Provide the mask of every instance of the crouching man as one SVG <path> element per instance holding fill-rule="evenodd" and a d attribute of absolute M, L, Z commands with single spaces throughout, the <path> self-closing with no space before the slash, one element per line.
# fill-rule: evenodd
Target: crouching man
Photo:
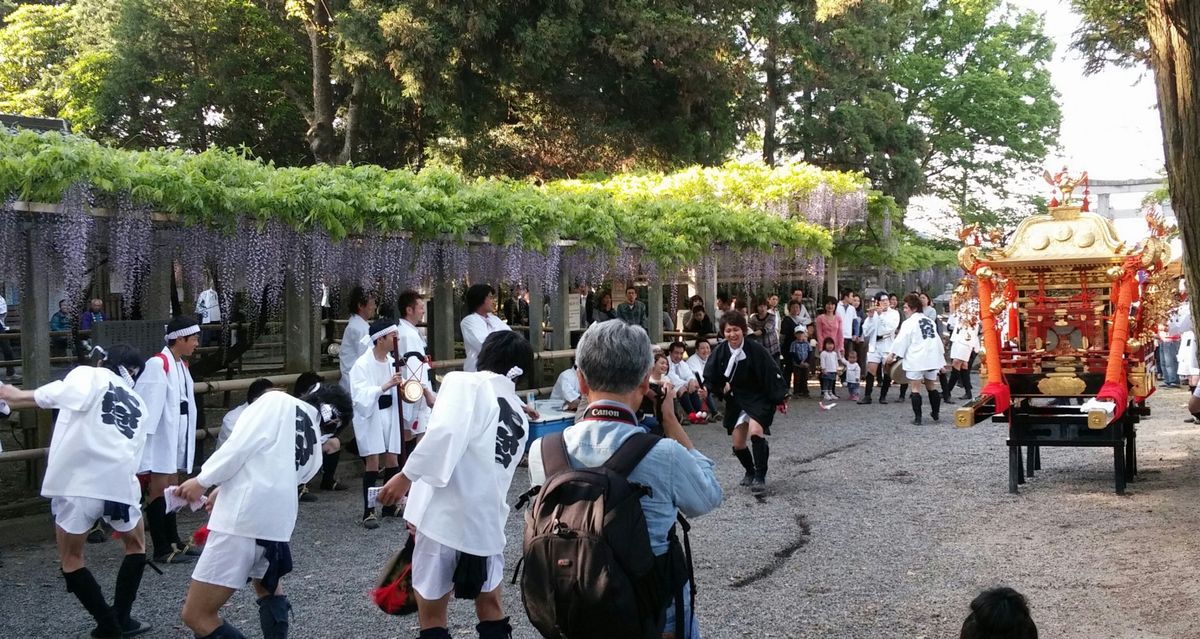
<path fill-rule="evenodd" d="M 218 610 L 250 579 L 258 598 L 260 620 L 264 639 L 286 639 L 288 631 L 288 614 L 291 607 L 281 588 L 281 578 L 293 569 L 289 544 L 298 512 L 297 486 L 313 478 L 321 466 L 321 434 L 335 429 L 341 416 L 351 414 L 351 402 L 343 389 L 327 384 L 297 399 L 280 390 L 268 391 L 245 410 L 228 440 L 204 464 L 198 476 L 181 485 L 177 495 L 193 503 L 210 487 L 219 487 L 209 495 L 209 538 L 195 568 L 181 617 L 198 639 L 241 639 L 245 636 L 232 625 L 219 619 Z"/>

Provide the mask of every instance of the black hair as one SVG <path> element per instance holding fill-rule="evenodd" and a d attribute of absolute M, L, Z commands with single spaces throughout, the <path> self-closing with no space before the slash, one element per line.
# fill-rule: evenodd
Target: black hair
<path fill-rule="evenodd" d="M 801 302 L 798 300 L 789 300 L 787 304 L 787 308 L 791 308 L 793 305 L 798 306 L 802 306 Z"/>
<path fill-rule="evenodd" d="M 252 382 L 247 391 L 247 403 L 251 404 L 274 386 L 270 379 L 260 378 Z"/>
<path fill-rule="evenodd" d="M 822 347 L 823 349 L 825 345 L 836 345 L 836 343 L 832 337 L 825 337 L 823 341 Z"/>
<path fill-rule="evenodd" d="M 484 303 L 488 295 L 495 295 L 496 291 L 491 285 L 479 283 L 481 284 L 475 284 L 468 288 L 464 296 L 466 307 L 469 313 L 475 313 Z"/>
<path fill-rule="evenodd" d="M 325 415 L 319 414 L 321 421 L 320 428 L 322 432 L 326 434 L 335 432 L 351 421 L 353 406 L 349 395 L 340 385 L 324 383 L 311 392 L 305 393 L 300 399 L 317 408 L 319 413 L 323 404 L 331 407 L 333 414 L 331 419 L 327 419 Z"/>
<path fill-rule="evenodd" d="M 743 334 L 748 334 L 749 330 L 746 318 L 740 311 L 734 310 L 730 310 L 721 316 L 720 325 L 720 331 L 723 334 L 727 326 L 731 325 L 740 328 Z"/>
<path fill-rule="evenodd" d="M 840 298 L 844 300 L 856 293 L 855 289 L 851 288 L 843 289 L 840 293 Z"/>
<path fill-rule="evenodd" d="M 904 303 L 915 313 L 919 313 L 923 311 L 924 305 L 920 298 L 919 294 L 915 293 L 910 293 L 904 297 Z"/>
<path fill-rule="evenodd" d="M 822 308 L 824 308 L 831 304 L 838 305 L 838 300 L 832 296 L 826 296 L 822 304 Z"/>
<path fill-rule="evenodd" d="M 505 375 L 514 367 L 520 367 L 523 372 L 522 377 L 532 372 L 534 363 L 532 346 L 524 337 L 513 331 L 499 331 L 490 334 L 484 341 L 477 359 L 477 371 L 488 371 L 501 375 Z"/>
<path fill-rule="evenodd" d="M 373 335 L 390 327 L 396 325 L 396 321 L 387 316 L 382 316 L 370 324 L 369 330 L 371 335 Z M 374 342 L 378 340 L 371 340 Z"/>
<path fill-rule="evenodd" d="M 298 398 L 306 394 L 316 385 L 322 382 L 322 378 L 315 371 L 308 371 L 299 375 L 293 386 L 292 395 Z"/>
<path fill-rule="evenodd" d="M 872 298 L 877 302 L 881 299 L 890 299 L 889 294 L 885 291 L 880 291 L 875 294 Z"/>
<path fill-rule="evenodd" d="M 637 292 L 637 287 L 632 285 L 630 285 L 626 287 L 625 292 L 627 293 L 631 290 L 633 290 L 636 294 Z"/>
<path fill-rule="evenodd" d="M 175 317 L 167 324 L 166 333 L 171 333 L 194 326 L 199 326 L 198 320 L 195 316 L 187 315 L 180 315 Z M 169 339 L 167 342 L 168 346 L 174 345 L 177 339 Z"/>
<path fill-rule="evenodd" d="M 694 352 L 698 350 L 700 343 L 709 343 L 707 338 L 703 336 L 699 336 L 695 339 L 694 346 Z"/>
<path fill-rule="evenodd" d="M 388 302 L 385 302 L 378 305 L 378 315 L 381 317 L 392 317 L 396 316 L 395 309 L 392 304 Z"/>
<path fill-rule="evenodd" d="M 407 309 L 415 305 L 420 300 L 425 298 L 415 290 L 406 290 L 399 296 L 397 304 L 399 317 L 407 319 Z"/>
<path fill-rule="evenodd" d="M 679 348 L 683 350 L 686 355 L 687 351 L 687 347 L 685 342 L 681 341 L 675 341 L 670 343 L 667 349 L 668 353 L 672 351 L 676 348 Z"/>
<path fill-rule="evenodd" d="M 120 368 L 124 367 L 129 374 L 135 379 L 140 376 L 147 359 L 134 347 L 128 344 L 120 343 L 110 347 L 101 355 L 101 349 L 93 349 L 95 365 L 109 369 L 120 376 Z"/>
<path fill-rule="evenodd" d="M 365 291 L 362 286 L 357 286 L 352 289 L 348 302 L 348 309 L 351 315 L 358 314 L 361 307 L 367 305 L 371 299 L 375 298 L 374 292 Z"/>
<path fill-rule="evenodd" d="M 1026 598 L 1014 589 L 1006 587 L 998 587 L 984 591 L 970 603 L 971 612 L 963 623 L 959 639 L 1037 639 L 1038 635 L 1037 628 L 1031 617 Z"/>

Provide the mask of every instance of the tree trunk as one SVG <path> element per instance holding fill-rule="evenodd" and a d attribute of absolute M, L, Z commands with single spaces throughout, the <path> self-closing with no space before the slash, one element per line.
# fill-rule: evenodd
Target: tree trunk
<path fill-rule="evenodd" d="M 1182 235 L 1184 272 L 1191 287 L 1189 295 L 1194 318 L 1200 316 L 1200 264 L 1200 145 L 1200 87 L 1196 73 L 1200 66 L 1200 4 L 1192 0 L 1147 0 L 1147 27 L 1151 48 L 1151 63 L 1154 73 L 1163 133 L 1170 196 Z"/>
<path fill-rule="evenodd" d="M 336 116 L 332 91 L 332 55 L 330 45 L 330 31 L 332 22 L 327 3 L 319 1 L 308 3 L 309 19 L 305 22 L 310 45 L 312 65 L 312 88 L 313 106 L 307 134 L 307 140 L 315 160 L 324 163 L 337 163 L 338 154 L 333 123 Z"/>
<path fill-rule="evenodd" d="M 778 108 L 779 82 L 779 73 L 777 68 L 776 49 L 776 42 L 778 35 L 777 21 L 772 13 L 770 27 L 765 48 L 763 66 L 765 73 L 764 120 L 763 161 L 766 165 L 771 167 L 775 166 L 775 160 L 778 144 L 776 137 L 776 124 Z"/>
<path fill-rule="evenodd" d="M 342 150 L 338 160 L 340 164 L 349 164 L 356 158 L 357 130 L 360 124 L 360 115 L 362 103 L 366 89 L 366 80 L 361 74 L 355 74 L 352 83 L 352 90 L 347 103 L 346 113 L 343 121 L 344 125 L 344 138 Z"/>

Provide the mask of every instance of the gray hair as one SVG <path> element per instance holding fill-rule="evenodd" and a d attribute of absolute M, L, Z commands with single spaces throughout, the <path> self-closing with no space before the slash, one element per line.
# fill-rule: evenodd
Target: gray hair
<path fill-rule="evenodd" d="M 600 392 L 622 394 L 633 392 L 648 375 L 653 365 L 653 359 L 649 336 L 643 328 L 614 319 L 595 324 L 589 327 L 581 337 L 576 350 L 576 365 L 590 388 Z"/>

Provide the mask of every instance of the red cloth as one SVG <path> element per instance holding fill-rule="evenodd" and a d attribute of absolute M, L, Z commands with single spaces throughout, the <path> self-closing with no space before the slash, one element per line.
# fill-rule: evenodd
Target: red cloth
<path fill-rule="evenodd" d="M 209 535 L 209 530 L 206 523 L 200 527 L 193 533 L 192 540 L 193 544 L 197 546 L 204 546 Z"/>
<path fill-rule="evenodd" d="M 1096 396 L 1099 401 L 1111 401 L 1115 402 L 1116 406 L 1113 416 L 1113 420 L 1122 416 L 1128 405 L 1128 395 L 1129 393 L 1127 384 L 1123 380 L 1119 382 L 1106 381 Z"/>
<path fill-rule="evenodd" d="M 1011 400 L 1010 388 L 1004 382 L 988 382 L 982 390 L 983 395 L 990 395 L 995 398 L 995 410 L 997 414 L 1004 412 L 1010 406 Z"/>

